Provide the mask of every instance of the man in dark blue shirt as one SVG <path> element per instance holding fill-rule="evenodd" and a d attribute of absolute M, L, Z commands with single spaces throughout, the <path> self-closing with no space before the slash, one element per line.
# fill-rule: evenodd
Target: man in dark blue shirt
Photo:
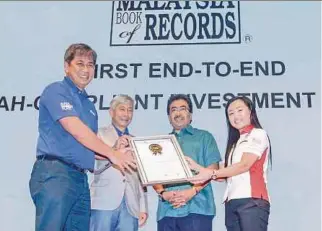
<path fill-rule="evenodd" d="M 72 44 L 66 51 L 64 59 L 65 78 L 61 81 L 53 83 L 47 86 L 41 95 L 39 107 L 39 134 L 37 146 L 37 159 L 34 165 L 29 183 L 31 196 L 36 207 L 36 225 L 35 230 L 47 231 L 68 230 L 88 231 L 90 215 L 90 196 L 86 173 L 93 170 L 94 166 L 95 154 L 100 154 L 100 158 L 107 158 L 122 170 L 130 170 L 135 164 L 131 154 L 114 150 L 99 139 L 96 134 L 98 129 L 98 115 L 93 103 L 88 99 L 85 88 L 93 79 L 97 55 L 93 49 L 85 44 Z"/>

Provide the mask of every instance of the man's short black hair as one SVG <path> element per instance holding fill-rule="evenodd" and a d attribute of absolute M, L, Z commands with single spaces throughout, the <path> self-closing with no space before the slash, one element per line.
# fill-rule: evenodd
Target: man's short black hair
<path fill-rule="evenodd" d="M 188 109 L 188 110 L 191 114 L 193 111 L 192 102 L 188 95 L 182 94 L 174 94 L 170 96 L 167 103 L 167 115 L 171 114 L 170 113 L 170 106 L 173 101 L 179 100 L 183 100 L 187 102 L 189 108 Z"/>
<path fill-rule="evenodd" d="M 97 57 L 97 53 L 88 45 L 83 43 L 77 43 L 69 46 L 66 51 L 64 57 L 64 61 L 70 64 L 71 62 L 77 55 L 82 56 L 88 56 L 92 58 L 94 64 L 96 64 Z"/>

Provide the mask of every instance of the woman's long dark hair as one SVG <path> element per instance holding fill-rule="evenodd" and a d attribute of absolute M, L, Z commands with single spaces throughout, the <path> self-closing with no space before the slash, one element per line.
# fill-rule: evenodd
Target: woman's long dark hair
<path fill-rule="evenodd" d="M 236 96 L 238 97 L 234 97 L 228 101 L 225 110 L 226 119 L 228 130 L 228 136 L 226 149 L 225 156 L 225 167 L 228 167 L 229 155 L 231 151 L 235 146 L 237 142 L 240 137 L 240 135 L 239 131 L 230 124 L 228 113 L 228 108 L 230 104 L 237 100 L 242 100 L 249 109 L 251 113 L 250 114 L 250 121 L 252 125 L 256 128 L 261 128 L 262 130 L 262 127 L 258 119 L 255 107 L 250 99 L 244 96 Z M 269 139 L 270 150 L 269 157 L 269 161 L 272 167 L 272 157 L 270 141 Z"/>

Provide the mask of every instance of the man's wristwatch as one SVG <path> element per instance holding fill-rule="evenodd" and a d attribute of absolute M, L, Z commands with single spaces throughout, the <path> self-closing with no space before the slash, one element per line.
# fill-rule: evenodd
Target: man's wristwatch
<path fill-rule="evenodd" d="M 167 191 L 163 190 L 158 193 L 158 194 L 162 202 L 165 202 L 165 199 L 163 197 L 163 193 Z"/>
<path fill-rule="evenodd" d="M 211 176 L 211 179 L 214 180 L 217 178 L 217 170 L 214 169 Z"/>
<path fill-rule="evenodd" d="M 195 194 L 196 196 L 200 191 L 196 188 L 198 187 L 192 186 L 193 190 L 194 188 Z"/>

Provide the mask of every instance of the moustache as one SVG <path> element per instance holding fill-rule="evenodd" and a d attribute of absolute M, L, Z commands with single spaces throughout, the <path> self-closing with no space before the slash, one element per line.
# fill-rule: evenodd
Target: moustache
<path fill-rule="evenodd" d="M 175 120 L 179 118 L 181 119 L 184 118 L 180 115 L 176 115 L 174 118 Z"/>

